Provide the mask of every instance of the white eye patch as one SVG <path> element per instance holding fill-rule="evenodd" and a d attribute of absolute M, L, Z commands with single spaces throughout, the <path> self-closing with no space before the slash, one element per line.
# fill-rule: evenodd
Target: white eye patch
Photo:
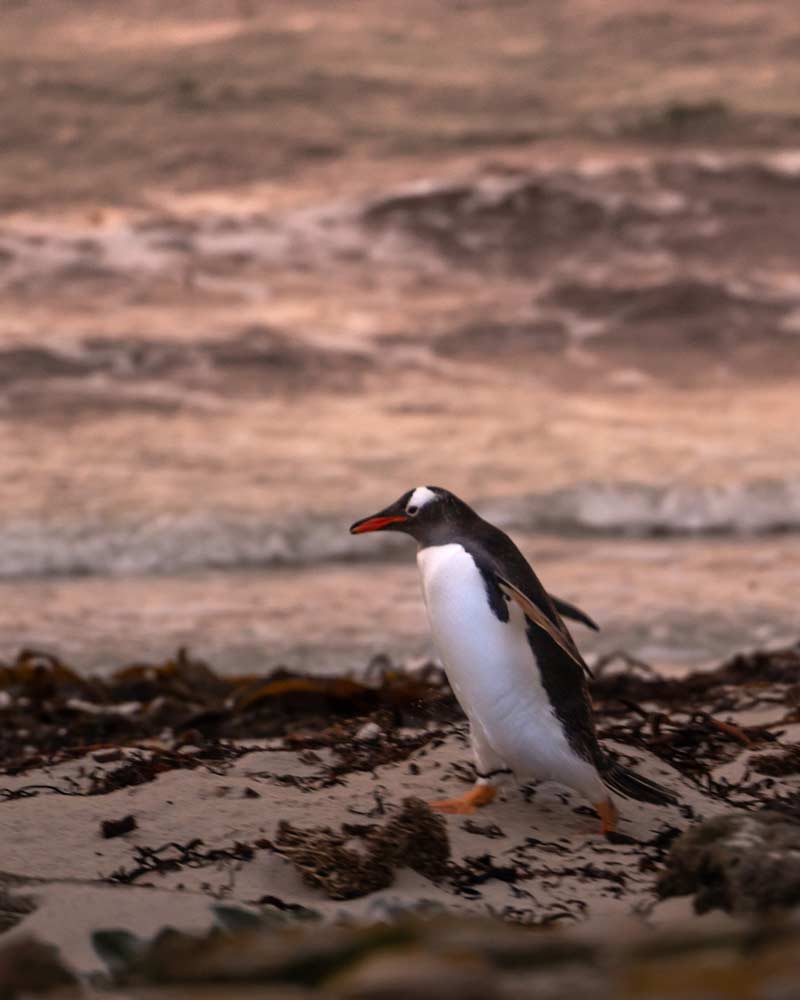
<path fill-rule="evenodd" d="M 416 513 L 427 504 L 438 499 L 437 494 L 425 486 L 420 486 L 415 489 L 410 498 L 406 506 L 407 513 Z"/>

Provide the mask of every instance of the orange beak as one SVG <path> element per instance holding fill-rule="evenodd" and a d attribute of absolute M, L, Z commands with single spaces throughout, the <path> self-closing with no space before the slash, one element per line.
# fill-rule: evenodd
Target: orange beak
<path fill-rule="evenodd" d="M 351 534 L 357 534 L 377 531 L 381 530 L 394 523 L 404 523 L 409 519 L 405 516 L 382 516 L 381 515 L 368 517 L 354 523 L 349 530 Z"/>

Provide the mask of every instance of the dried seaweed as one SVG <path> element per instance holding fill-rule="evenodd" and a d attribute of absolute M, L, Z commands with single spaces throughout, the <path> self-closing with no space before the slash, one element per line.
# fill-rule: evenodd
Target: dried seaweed
<path fill-rule="evenodd" d="M 453 723 L 463 725 L 463 716 L 441 670 L 431 664 L 413 676 L 393 668 L 387 658 L 376 659 L 360 680 L 303 676 L 279 669 L 267 677 L 222 677 L 183 649 L 164 664 L 132 664 L 106 678 L 83 677 L 52 654 L 24 649 L 12 663 L 0 664 L 0 765 L 9 775 L 91 754 L 97 763 L 119 765 L 95 768 L 81 785 L 38 784 L 0 790 L 0 802 L 47 792 L 64 795 L 101 794 L 147 782 L 170 769 L 201 767 L 224 769 L 228 762 L 255 749 L 232 741 L 280 737 L 284 746 L 307 754 L 324 747 L 333 752 L 314 775 L 270 775 L 271 780 L 291 782 L 302 791 L 339 784 L 351 773 L 420 756 L 446 738 Z M 654 754 L 718 799 L 751 809 L 770 802 L 768 776 L 796 766 L 793 751 L 780 743 L 781 726 L 798 719 L 800 646 L 736 656 L 715 669 L 678 678 L 661 677 L 645 663 L 620 653 L 598 663 L 592 691 L 600 738 Z M 753 756 L 753 772 L 767 776 L 762 783 L 743 778 L 736 787 L 710 774 L 713 768 L 734 758 L 743 748 L 775 752 Z M 776 723 L 750 727 L 732 719 L 745 709 L 776 705 Z"/>
<path fill-rule="evenodd" d="M 777 777 L 800 773 L 800 745 L 791 745 L 779 753 L 756 755 L 750 759 L 750 767 L 760 774 Z"/>
<path fill-rule="evenodd" d="M 405 798 L 401 807 L 382 828 L 374 825 L 360 827 L 364 838 L 364 851 L 347 846 L 356 834 L 354 825 L 346 825 L 339 834 L 328 827 L 301 829 L 283 821 L 279 824 L 276 846 L 295 866 L 307 884 L 323 889 L 331 899 L 352 899 L 391 885 L 397 868 L 405 866 L 431 879 L 441 879 L 449 870 L 450 848 L 445 821 L 420 799 Z"/>
<path fill-rule="evenodd" d="M 652 752 L 689 777 L 703 781 L 712 767 L 731 759 L 744 747 L 749 748 L 778 743 L 780 726 L 744 726 L 730 721 L 724 716 L 766 705 L 791 706 L 790 691 L 795 687 L 800 665 L 800 644 L 783 649 L 736 655 L 713 670 L 697 672 L 680 678 L 661 677 L 645 665 L 618 653 L 599 662 L 592 691 L 596 704 L 600 736 Z M 609 667 L 620 662 L 625 670 L 613 673 Z M 781 722 L 793 721 L 791 709 Z"/>
<path fill-rule="evenodd" d="M 241 861 L 249 861 L 253 859 L 256 849 L 271 846 L 268 841 L 261 841 L 256 845 L 237 842 L 230 848 L 218 848 L 202 850 L 203 840 L 196 838 L 185 844 L 170 842 L 155 848 L 140 846 L 134 847 L 134 866 L 127 869 L 123 867 L 116 870 L 108 877 L 108 881 L 117 884 L 131 884 L 148 874 L 163 874 L 187 868 L 200 868 L 217 863 L 222 860 Z"/>
<path fill-rule="evenodd" d="M 594 695 L 605 700 L 614 699 L 677 705 L 711 701 L 726 688 L 763 687 L 769 685 L 796 685 L 800 663 L 800 645 L 796 644 L 779 650 L 761 651 L 736 655 L 713 670 L 695 672 L 679 678 L 663 677 L 653 671 L 631 670 L 612 672 L 607 668 L 616 660 L 621 660 L 629 666 L 632 662 L 638 667 L 646 666 L 624 654 L 617 653 L 602 659 L 595 669 Z"/>
<path fill-rule="evenodd" d="M 390 731 L 402 726 L 421 726 L 432 717 L 446 722 L 461 716 L 439 670 L 421 681 L 390 669 L 369 681 L 301 676 L 279 669 L 268 677 L 223 678 L 182 648 L 174 658 L 160 665 L 130 665 L 106 678 L 84 678 L 53 655 L 24 649 L 11 664 L 0 664 L 0 690 L 7 695 L 0 709 L 0 765 L 9 774 L 70 757 L 161 737 L 166 731 L 175 741 L 212 742 L 226 739 L 285 737 L 299 747 L 328 745 L 327 730 L 343 725 L 338 734 L 350 755 L 349 769 L 366 768 L 398 759 L 398 742 L 380 740 L 374 745 L 359 745 L 351 739 L 357 728 L 375 715 Z M 406 756 L 429 737 L 421 736 L 399 752 Z"/>

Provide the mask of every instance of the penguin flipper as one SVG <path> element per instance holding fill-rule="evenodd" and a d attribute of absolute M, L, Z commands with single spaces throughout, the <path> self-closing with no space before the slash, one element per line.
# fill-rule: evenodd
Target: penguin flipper
<path fill-rule="evenodd" d="M 519 606 L 530 621 L 548 634 L 551 639 L 591 678 L 591 670 L 585 662 L 578 651 L 569 640 L 532 600 L 525 595 L 520 589 L 498 574 L 495 574 L 498 586 L 503 594 Z"/>
<path fill-rule="evenodd" d="M 589 615 L 573 604 L 550 593 L 550 598 L 556 610 L 560 616 L 579 622 L 592 630 L 599 631 L 600 627 Z"/>

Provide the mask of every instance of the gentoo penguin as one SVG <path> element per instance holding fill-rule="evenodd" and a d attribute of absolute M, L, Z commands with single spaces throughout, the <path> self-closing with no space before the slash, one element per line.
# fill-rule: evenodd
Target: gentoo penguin
<path fill-rule="evenodd" d="M 430 803 L 447 813 L 470 813 L 494 800 L 496 778 L 507 772 L 522 780 L 537 778 L 556 780 L 581 792 L 598 809 L 604 834 L 616 830 L 617 812 L 608 790 L 659 806 L 677 801 L 670 792 L 611 759 L 598 744 L 587 686 L 588 669 L 558 611 L 586 621 L 582 612 L 550 597 L 518 548 L 504 532 L 487 522 L 455 495 L 440 487 L 422 486 L 409 491 L 384 510 L 353 523 L 351 534 L 390 530 L 410 534 L 418 543 L 417 559 L 432 635 L 454 693 L 469 721 L 477 775 L 476 785 L 462 797 Z"/>

